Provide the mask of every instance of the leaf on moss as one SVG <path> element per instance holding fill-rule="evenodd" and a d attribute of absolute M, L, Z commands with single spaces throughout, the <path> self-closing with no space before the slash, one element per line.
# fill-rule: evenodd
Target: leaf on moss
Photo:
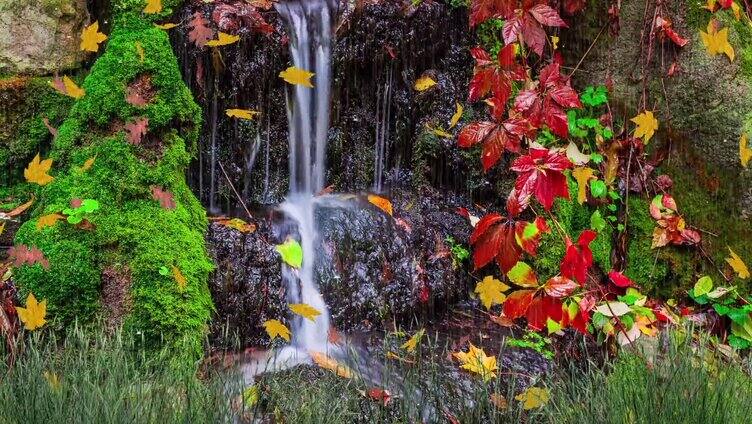
<path fill-rule="evenodd" d="M 23 244 L 18 244 L 20 245 L 12 246 L 8 251 L 8 256 L 15 267 L 19 267 L 23 265 L 29 265 L 40 264 L 45 269 L 49 269 L 49 262 L 44 256 L 43 252 L 35 246 L 27 246 Z"/>
<path fill-rule="evenodd" d="M 739 152 L 741 163 L 744 168 L 747 168 L 749 162 L 752 158 L 752 148 L 748 148 L 748 137 L 746 133 L 740 137 L 739 146 Z"/>
<path fill-rule="evenodd" d="M 52 165 L 53 161 L 52 159 L 41 160 L 39 153 L 37 154 L 24 171 L 25 180 L 31 183 L 35 183 L 42 186 L 47 184 L 54 180 L 54 177 L 48 175 Z"/>
<path fill-rule="evenodd" d="M 728 37 L 729 32 L 728 28 L 717 29 L 719 24 L 715 19 L 711 19 L 708 24 L 707 28 L 707 32 L 700 31 L 700 37 L 709 55 L 714 56 L 720 54 L 726 54 L 730 61 L 733 62 L 735 57 L 735 53 L 733 47 L 729 44 Z"/>
<path fill-rule="evenodd" d="M 85 94 L 85 90 L 77 86 L 74 81 L 67 76 L 63 76 L 62 78 L 58 77 L 52 78 L 54 79 L 50 81 L 50 85 L 57 91 L 62 94 L 73 98 L 78 99 L 82 98 Z"/>
<path fill-rule="evenodd" d="M 54 226 L 59 220 L 66 219 L 63 215 L 56 213 L 44 215 L 38 219 L 36 226 L 37 230 L 40 230 L 44 228 Z"/>
<path fill-rule="evenodd" d="M 168 191 L 156 186 L 150 186 L 151 190 L 153 199 L 158 201 L 161 207 L 165 209 L 175 209 L 176 205 L 173 194 Z"/>
<path fill-rule="evenodd" d="M 180 291 L 182 291 L 186 288 L 187 284 L 187 280 L 179 268 L 173 265 L 171 268 L 173 278 L 174 278 L 177 284 Z"/>
<path fill-rule="evenodd" d="M 85 28 L 82 33 L 81 38 L 80 49 L 84 51 L 95 52 L 99 51 L 99 44 L 103 42 L 107 39 L 107 36 L 99 31 L 99 26 L 98 21 L 96 21 Z"/>
<path fill-rule="evenodd" d="M 146 6 L 143 10 L 144 13 L 149 14 L 153 14 L 160 13 L 162 10 L 162 4 L 161 0 L 146 0 Z"/>
<path fill-rule="evenodd" d="M 634 135 L 635 138 L 643 138 L 645 144 L 647 144 L 652 137 L 659 126 L 659 124 L 652 111 L 645 111 L 630 120 L 637 125 Z"/>
<path fill-rule="evenodd" d="M 160 29 L 167 30 L 174 28 L 178 26 L 177 24 L 168 22 L 169 23 L 159 24 L 155 24 L 155 28 L 156 27 Z"/>
<path fill-rule="evenodd" d="M 95 156 L 90 158 L 86 160 L 82 166 L 79 169 L 80 172 L 85 172 L 91 169 L 94 164 L 96 159 L 96 154 Z"/>
<path fill-rule="evenodd" d="M 124 128 L 126 132 L 126 138 L 128 142 L 134 145 L 139 145 L 144 137 L 148 131 L 148 127 L 149 121 L 148 117 L 141 117 L 133 121 L 125 124 Z"/>
<path fill-rule="evenodd" d="M 744 261 L 729 247 L 728 248 L 731 257 L 726 258 L 726 262 L 729 264 L 740 279 L 746 279 L 750 277 L 750 273 Z"/>
<path fill-rule="evenodd" d="M 22 204 L 10 211 L 6 213 L 0 212 L 0 218 L 12 218 L 20 215 L 28 209 L 34 202 L 36 198 L 33 194 L 30 200 Z"/>
<path fill-rule="evenodd" d="M 594 177 L 594 169 L 587 167 L 579 167 L 572 170 L 572 175 L 577 182 L 578 186 L 578 193 L 577 200 L 579 204 L 583 204 L 587 199 L 587 189 L 589 180 Z"/>

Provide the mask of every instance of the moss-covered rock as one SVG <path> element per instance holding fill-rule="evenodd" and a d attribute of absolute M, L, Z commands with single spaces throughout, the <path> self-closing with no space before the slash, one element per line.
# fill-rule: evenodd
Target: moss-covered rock
<path fill-rule="evenodd" d="M 127 2 L 115 3 L 116 16 L 105 53 L 98 59 L 82 85 L 87 94 L 74 105 L 52 146 L 54 181 L 39 190 L 39 202 L 34 211 L 34 218 L 24 224 L 17 234 L 16 243 L 37 246 L 43 251 L 50 264 L 48 271 L 37 265 L 19 267 L 13 275 L 22 292 L 33 292 L 40 298 L 48 299 L 50 316 L 65 325 L 75 319 L 89 321 L 103 311 L 125 310 L 125 328 L 143 333 L 148 344 L 163 340 L 191 358 L 200 355 L 212 306 L 207 281 L 212 265 L 207 256 L 203 236 L 207 223 L 205 212 L 185 183 L 184 173 L 194 149 L 201 113 L 183 82 L 166 33 L 156 27 L 140 13 L 124 12 Z M 99 202 L 99 209 L 84 216 L 91 226 L 72 225 L 63 220 L 50 227 L 37 229 L 38 216 L 67 209 L 73 199 L 93 199 Z M 148 132 L 138 144 L 127 141 L 124 125 L 140 118 L 148 118 Z M 158 187 L 173 194 L 174 209 L 163 208 L 152 196 L 151 187 Z M 149 100 L 143 107 L 126 103 L 126 91 L 137 89 Z M 163 267 L 170 270 L 173 266 L 180 270 L 188 282 L 181 288 L 171 273 L 159 272 Z M 82 170 L 83 163 L 92 158 L 94 162 L 90 169 Z M 117 301 L 119 305 L 104 304 Z M 103 286 L 103 272 L 107 281 Z"/>

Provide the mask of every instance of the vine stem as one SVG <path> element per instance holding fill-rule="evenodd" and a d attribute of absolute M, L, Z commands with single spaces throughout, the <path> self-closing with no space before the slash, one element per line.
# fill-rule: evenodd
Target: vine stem
<path fill-rule="evenodd" d="M 222 165 L 221 161 L 217 160 L 217 161 L 224 176 L 235 195 L 242 206 L 244 210 L 250 219 L 253 219 L 253 216 L 250 212 L 242 198 L 234 186 L 228 175 L 225 170 L 224 166 Z"/>

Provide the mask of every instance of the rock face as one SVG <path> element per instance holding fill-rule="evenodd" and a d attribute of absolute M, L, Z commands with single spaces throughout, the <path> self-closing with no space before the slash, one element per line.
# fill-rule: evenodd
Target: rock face
<path fill-rule="evenodd" d="M 398 195 L 393 199 L 394 219 L 362 198 L 337 198 L 323 203 L 316 211 L 321 241 L 316 266 L 320 289 L 329 307 L 333 325 L 339 331 L 353 331 L 379 329 L 393 319 L 399 322 L 406 322 L 413 318 L 434 317 L 452 302 L 466 295 L 471 283 L 470 275 L 462 270 L 463 263 L 454 258 L 446 241 L 447 237 L 465 241 L 471 232 L 468 222 L 456 213 L 457 199 L 443 197 L 435 193 L 425 192 L 420 195 Z M 259 230 L 248 235 L 215 223 L 208 228 L 207 243 L 217 268 L 210 279 L 210 287 L 216 307 L 216 313 L 212 322 L 212 334 L 218 340 L 226 329 L 239 335 L 241 346 L 265 346 L 270 342 L 261 325 L 267 319 L 287 320 L 290 314 L 285 296 L 286 290 L 281 278 L 280 258 L 273 247 L 285 237 L 273 228 L 272 218 L 259 222 Z"/>
<path fill-rule="evenodd" d="M 79 47 L 79 36 L 89 19 L 86 0 L 0 0 L 0 73 L 12 74 L 16 73 L 42 75 L 77 67 L 83 57 Z"/>

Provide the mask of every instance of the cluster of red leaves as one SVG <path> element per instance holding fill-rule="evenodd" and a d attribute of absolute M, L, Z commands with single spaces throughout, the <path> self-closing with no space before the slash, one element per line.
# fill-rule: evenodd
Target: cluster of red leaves
<path fill-rule="evenodd" d="M 506 299 L 503 305 L 503 311 L 505 316 L 510 319 L 525 317 L 530 328 L 536 330 L 541 330 L 546 327 L 549 319 L 557 323 L 563 328 L 571 327 L 583 333 L 587 334 L 587 325 L 590 318 L 589 313 L 595 304 L 595 299 L 591 296 L 586 296 L 578 302 L 564 300 L 580 287 L 576 282 L 563 276 L 554 276 L 544 284 L 534 288 L 527 288 L 514 291 Z"/>
<path fill-rule="evenodd" d="M 567 138 L 569 134 L 565 108 L 581 108 L 582 105 L 576 92 L 571 86 L 568 78 L 563 77 L 560 73 L 559 63 L 552 63 L 543 68 L 540 73 L 538 84 L 536 88 L 521 91 L 515 99 L 515 108 L 523 113 L 534 127 L 538 127 L 544 123 L 550 128 L 553 133 L 562 138 Z"/>
<path fill-rule="evenodd" d="M 220 32 L 235 34 L 246 32 L 269 35 L 274 32 L 274 27 L 267 22 L 259 11 L 260 8 L 266 10 L 272 7 L 272 2 L 254 0 L 230 3 L 224 2 L 218 2 L 211 13 L 211 19 Z M 214 29 L 209 26 L 209 22 L 201 11 L 196 11 L 188 23 L 189 30 L 188 35 L 189 41 L 200 47 L 204 47 L 206 43 L 214 38 Z"/>
<path fill-rule="evenodd" d="M 699 233 L 695 230 L 688 228 L 683 217 L 677 213 L 677 207 L 675 201 L 672 196 L 665 194 L 655 197 L 651 203 L 650 208 L 650 214 L 655 219 L 658 226 L 654 229 L 652 246 L 653 248 L 665 246 L 669 244 L 682 245 L 694 245 L 700 243 L 701 237 Z"/>
<path fill-rule="evenodd" d="M 561 172 L 572 167 L 572 164 L 564 152 L 535 147 L 529 149 L 528 154 L 520 156 L 512 163 L 511 170 L 518 173 L 514 193 L 517 197 L 519 204 L 524 206 L 529 203 L 529 199 L 533 194 L 547 211 L 551 209 L 555 197 L 569 198 L 566 176 Z"/>
<path fill-rule="evenodd" d="M 474 269 L 480 269 L 494 259 L 503 272 L 508 272 L 520 259 L 525 251 L 534 257 L 537 253 L 537 249 L 541 235 L 550 230 L 544 219 L 538 218 L 532 223 L 525 221 L 517 221 L 510 217 L 505 217 L 497 213 L 491 213 L 483 217 L 476 225 L 469 242 L 474 248 L 473 253 Z"/>
<path fill-rule="evenodd" d="M 44 269 L 49 269 L 49 263 L 41 250 L 34 246 L 29 247 L 23 244 L 20 244 L 12 247 L 8 250 L 8 255 L 14 267 L 19 267 L 25 264 L 29 265 L 40 264 Z"/>

